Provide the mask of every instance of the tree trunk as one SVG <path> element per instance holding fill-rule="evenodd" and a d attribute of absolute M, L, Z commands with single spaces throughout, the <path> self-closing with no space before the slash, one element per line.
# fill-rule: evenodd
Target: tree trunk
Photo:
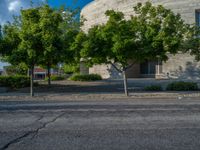
<path fill-rule="evenodd" d="M 47 69 L 48 80 L 48 84 L 50 87 L 51 83 L 51 72 L 50 71 L 51 67 L 49 63 L 48 62 Z"/>
<path fill-rule="evenodd" d="M 27 76 L 28 77 L 30 77 L 30 69 L 28 67 Z"/>
<path fill-rule="evenodd" d="M 127 83 L 126 70 L 123 70 L 123 74 L 124 84 L 124 91 L 126 96 L 129 96 L 128 90 Z"/>
<path fill-rule="evenodd" d="M 34 85 L 34 65 L 32 65 L 31 68 L 30 82 L 30 96 L 33 97 L 34 95 L 34 89 L 33 91 Z"/>

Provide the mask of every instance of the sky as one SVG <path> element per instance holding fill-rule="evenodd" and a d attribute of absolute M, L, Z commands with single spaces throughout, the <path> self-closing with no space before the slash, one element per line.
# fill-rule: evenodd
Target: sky
<path fill-rule="evenodd" d="M 30 7 L 30 0 L 0 0 L 0 24 L 3 24 L 7 22 L 12 20 L 12 16 L 14 15 L 18 15 L 20 11 L 21 8 L 27 9 L 26 8 Z M 49 5 L 53 7 L 59 7 L 59 6 L 64 4 L 66 6 L 75 7 L 79 7 L 81 8 L 93 0 L 48 0 Z M 45 2 L 45 0 L 32 0 L 35 6 L 40 4 L 41 2 Z"/>
<path fill-rule="evenodd" d="M 21 8 L 25 9 L 30 7 L 30 0 L 0 0 L 0 24 L 4 24 L 9 21 L 12 21 L 12 16 L 14 15 L 18 15 L 20 11 Z M 78 7 L 82 8 L 83 7 L 87 4 L 93 0 L 48 0 L 49 5 L 52 7 L 60 7 L 58 6 L 63 5 L 75 8 Z M 34 6 L 36 6 L 43 2 L 45 2 L 45 0 L 32 0 L 34 4 Z M 0 62 L 0 68 L 1 70 L 3 66 L 7 65 L 7 63 L 4 63 Z"/>
<path fill-rule="evenodd" d="M 75 7 L 73 6 L 77 7 L 77 6 L 81 8 L 93 0 L 49 0 L 49 3 L 50 5 L 55 7 L 56 6 L 63 5 L 61 4 L 66 4 L 66 6 L 70 6 Z"/>

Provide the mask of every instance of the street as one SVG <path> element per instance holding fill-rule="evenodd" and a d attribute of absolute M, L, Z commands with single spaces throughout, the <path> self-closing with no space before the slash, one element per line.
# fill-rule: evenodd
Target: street
<path fill-rule="evenodd" d="M 21 101 L 0 102 L 0 150 L 200 150 L 200 100 L 143 100 L 105 101 L 97 102 L 93 101 L 79 102 L 51 102 Z"/>

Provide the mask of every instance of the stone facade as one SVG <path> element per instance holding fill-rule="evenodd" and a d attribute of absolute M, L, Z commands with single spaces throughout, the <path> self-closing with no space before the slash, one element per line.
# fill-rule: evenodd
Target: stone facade
<path fill-rule="evenodd" d="M 86 19 L 85 23 L 83 27 L 83 31 L 87 32 L 90 27 L 99 24 L 104 24 L 107 20 L 105 13 L 106 10 L 111 10 L 111 9 L 123 12 L 128 20 L 129 15 L 134 15 L 133 8 L 139 2 L 145 3 L 148 0 L 94 0 L 94 1 L 85 6 L 82 10 L 81 15 Z M 200 77 L 200 63 L 195 61 L 193 56 L 191 56 L 188 54 L 178 54 L 174 56 L 170 55 L 170 59 L 166 62 L 162 62 L 162 65 L 159 64 L 155 65 L 155 78 L 184 78 L 195 79 Z M 162 5 L 165 7 L 170 9 L 176 13 L 179 13 L 185 21 L 186 23 L 193 24 L 196 22 L 195 13 L 198 10 L 200 10 L 200 0 L 149 0 L 155 5 Z M 89 73 L 96 73 L 101 74 L 105 78 L 120 78 L 121 76 L 112 66 L 108 65 L 99 65 L 93 67 L 89 69 Z M 149 77 L 141 75 L 141 65 L 136 63 L 127 73 L 128 77 Z"/>

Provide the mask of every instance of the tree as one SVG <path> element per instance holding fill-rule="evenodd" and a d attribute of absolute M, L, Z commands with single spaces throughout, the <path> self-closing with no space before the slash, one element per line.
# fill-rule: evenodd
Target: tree
<path fill-rule="evenodd" d="M 15 25 L 17 24 L 11 23 L 7 23 L 9 24 L 5 24 L 2 29 L 2 43 L 1 52 L 2 56 L 6 57 L 7 55 L 6 60 L 11 63 L 16 63 L 13 61 L 19 57 L 21 56 L 15 55 L 15 53 L 17 50 L 18 46 L 21 41 L 20 37 L 19 36 L 19 26 Z"/>
<path fill-rule="evenodd" d="M 34 96 L 33 88 L 34 76 L 34 67 L 38 62 L 42 55 L 43 49 L 43 45 L 41 40 L 42 36 L 42 34 L 40 26 L 40 12 L 39 14 L 40 7 L 36 7 L 38 8 L 32 8 L 25 10 L 21 10 L 21 28 L 19 34 L 21 41 L 21 42 L 19 45 L 19 52 L 25 56 L 23 60 L 20 61 L 26 63 L 29 67 L 31 71 L 31 88 L 30 90 L 31 96 Z"/>
<path fill-rule="evenodd" d="M 41 55 L 40 62 L 44 67 L 45 65 L 47 69 L 48 79 L 48 85 L 52 84 L 51 83 L 50 72 L 52 65 L 57 65 L 60 61 L 61 57 L 63 54 L 63 41 L 61 37 L 62 33 L 61 28 L 60 30 L 60 25 L 63 21 L 63 19 L 61 13 L 58 11 L 54 10 L 47 5 L 45 5 L 39 9 L 39 13 L 40 17 L 39 22 L 39 26 L 41 30 L 41 39 L 43 47 L 43 55 Z"/>
<path fill-rule="evenodd" d="M 74 53 L 70 48 L 70 46 L 78 32 L 79 28 L 78 29 L 79 23 L 77 20 L 76 13 L 78 11 L 73 11 L 69 12 L 62 9 L 57 10 L 51 8 L 45 4 L 38 7 L 28 9 L 24 10 L 21 10 L 21 14 L 19 17 L 15 17 L 15 22 L 4 25 L 3 41 L 3 49 L 5 50 L 3 53 L 5 59 L 11 64 L 16 65 L 21 63 L 25 63 L 29 68 L 31 72 L 31 83 L 30 92 L 32 97 L 34 95 L 33 88 L 34 65 L 40 65 L 47 66 L 49 79 L 49 85 L 50 83 L 50 69 L 52 65 L 56 65 L 60 62 L 66 61 L 63 59 L 67 59 L 69 62 L 73 60 Z"/>
<path fill-rule="evenodd" d="M 25 10 L 21 10 L 21 16 L 16 19 L 15 22 L 4 25 L 3 33 L 3 37 L 4 43 L 3 48 L 4 50 L 3 55 L 8 62 L 14 65 L 19 65 L 17 64 L 23 63 L 27 65 L 31 71 L 31 83 L 30 90 L 31 96 L 34 96 L 33 88 L 34 72 L 34 67 L 37 63 L 42 53 L 43 47 L 41 40 L 41 32 L 39 24 L 40 17 L 39 14 L 39 7 L 37 8 L 32 8 Z"/>
<path fill-rule="evenodd" d="M 106 11 L 106 15 L 108 18 L 108 22 L 102 25 L 97 25 L 89 29 L 87 34 L 85 40 L 81 41 L 79 45 L 83 45 L 81 51 L 81 57 L 85 59 L 89 65 L 100 64 L 111 64 L 118 71 L 122 73 L 124 78 L 124 87 L 125 93 L 128 97 L 126 70 L 131 67 L 135 63 L 140 63 L 146 60 L 155 60 L 166 61 L 168 58 L 168 53 L 176 54 L 180 50 L 182 41 L 184 36 L 187 31 L 188 25 L 184 23 L 179 14 L 174 14 L 171 10 L 167 9 L 160 5 L 158 6 L 152 6 L 151 2 L 147 2 L 143 5 L 139 2 L 134 9 L 136 15 L 130 16 L 130 20 L 125 20 L 123 12 L 115 12 L 114 10 L 110 10 Z M 134 62 L 131 64 L 127 63 L 131 60 Z"/>
<path fill-rule="evenodd" d="M 2 54 L 3 48 L 3 41 L 2 30 L 2 26 L 0 24 L 0 56 Z"/>
<path fill-rule="evenodd" d="M 192 55 L 196 57 L 194 58 L 198 61 L 200 61 L 200 36 L 199 38 L 200 32 L 200 27 L 198 26 L 194 26 L 190 27 L 190 33 L 189 31 L 186 39 L 188 40 L 185 41 L 183 46 L 184 52 L 188 52 Z"/>
<path fill-rule="evenodd" d="M 80 49 L 75 49 L 74 46 L 76 42 L 76 38 L 80 31 L 80 28 L 81 22 L 79 18 L 80 9 L 73 9 L 67 8 L 66 10 L 62 10 L 61 8 L 62 15 L 63 13 L 64 22 L 62 23 L 60 28 L 62 29 L 63 35 L 62 33 L 62 38 L 64 42 L 64 54 L 62 57 L 62 59 L 65 64 L 65 65 L 74 66 L 79 66 L 80 60 Z"/>
<path fill-rule="evenodd" d="M 2 42 L 3 37 L 2 34 L 2 26 L 0 24 L 0 45 Z"/>

